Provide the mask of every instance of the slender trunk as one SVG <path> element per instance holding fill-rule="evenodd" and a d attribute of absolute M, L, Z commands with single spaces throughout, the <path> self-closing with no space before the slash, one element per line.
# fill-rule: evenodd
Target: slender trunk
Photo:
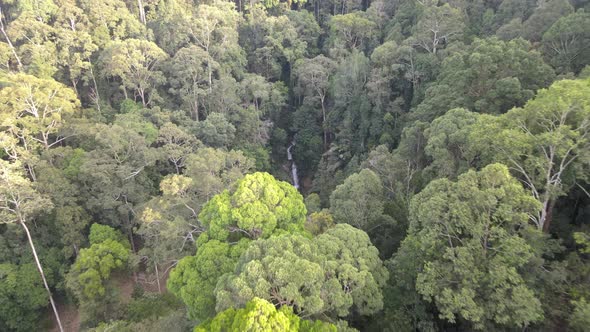
<path fill-rule="evenodd" d="M 31 166 L 32 165 L 27 164 L 26 167 L 29 174 L 31 178 L 32 182 L 36 182 L 36 174 L 34 170 Z"/>
<path fill-rule="evenodd" d="M 211 94 L 212 88 L 212 74 L 211 63 L 211 59 L 210 55 L 207 62 L 208 72 L 208 77 L 209 91 Z M 208 49 L 207 47 L 207 51 L 208 53 Z"/>
<path fill-rule="evenodd" d="M 157 263 L 154 262 L 155 269 L 157 281 L 158 291 L 160 294 L 161 292 L 160 278 L 159 274 L 158 267 Z"/>
<path fill-rule="evenodd" d="M 4 36 L 10 49 L 14 56 L 17 61 L 17 67 L 20 72 L 22 69 L 22 63 L 18 55 L 5 30 L 4 25 L 2 19 L 3 15 L 2 14 L 2 10 L 0 7 L 0 30 Z"/>
<path fill-rule="evenodd" d="M 195 90 L 193 92 L 194 99 L 193 106 L 194 114 L 194 118 L 198 123 L 199 119 L 199 104 L 198 95 L 196 92 L 196 87 Z"/>
<path fill-rule="evenodd" d="M 25 223 L 21 221 L 20 224 L 24 229 L 26 233 L 36 264 L 41 276 L 45 287 L 48 293 L 51 305 L 58 325 L 60 332 L 64 331 L 55 303 L 53 299 L 52 294 L 48 285 L 46 279 L 43 269 L 38 258 L 36 250 L 31 236 L 28 228 Z"/>
<path fill-rule="evenodd" d="M 553 209 L 555 204 L 554 200 L 549 200 L 546 205 L 544 217 L 544 219 L 542 222 L 542 229 L 544 233 L 548 233 L 551 223 L 552 219 Z"/>
<path fill-rule="evenodd" d="M 72 85 L 72 86 L 77 96 L 79 97 L 79 93 L 77 87 L 77 80 L 73 78 L 71 79 Z"/>
<path fill-rule="evenodd" d="M 141 89 L 140 87 L 139 92 L 142 102 L 143 107 L 145 108 L 147 104 L 146 103 L 145 95 L 145 91 L 142 87 Z"/>
<path fill-rule="evenodd" d="M 143 5 L 143 4 L 142 0 L 137 0 L 138 4 L 138 5 L 140 20 L 144 25 L 146 24 L 145 9 Z"/>
<path fill-rule="evenodd" d="M 321 103 L 323 120 L 322 127 L 323 127 L 324 147 L 324 151 L 328 150 L 327 149 L 328 143 L 328 134 L 326 126 L 326 114 L 325 105 L 324 100 L 325 102 L 325 96 L 321 96 Z"/>
<path fill-rule="evenodd" d="M 91 76 L 94 86 L 95 93 L 96 97 L 95 96 L 96 100 L 95 102 L 99 113 L 101 112 L 100 105 L 100 97 L 97 84 L 94 73 L 93 74 L 92 64 L 90 67 L 90 72 Z"/>

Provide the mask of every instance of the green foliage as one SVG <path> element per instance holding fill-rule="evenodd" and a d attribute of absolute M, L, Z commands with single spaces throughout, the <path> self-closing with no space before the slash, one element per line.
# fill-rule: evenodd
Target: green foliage
<path fill-rule="evenodd" d="M 531 100 L 522 108 L 516 108 L 499 117 L 481 117 L 471 133 L 472 148 L 478 152 L 485 163 L 500 161 L 514 169 L 514 173 L 542 204 L 543 208 L 532 220 L 539 228 L 547 230 L 552 219 L 546 215 L 551 213 L 555 199 L 565 194 L 575 182 L 586 178 L 586 173 L 582 169 L 589 163 L 590 130 L 588 123 L 590 112 L 587 96 L 590 91 L 590 80 L 560 80 L 546 89 L 540 90 L 535 98 Z"/>
<path fill-rule="evenodd" d="M 422 120 L 430 121 L 453 108 L 462 107 L 476 112 L 497 114 L 505 112 L 515 106 L 522 106 L 525 101 L 533 96 L 535 91 L 548 85 L 553 78 L 553 69 L 546 65 L 538 53 L 530 50 L 530 44 L 522 39 L 517 39 L 507 42 L 493 38 L 487 39 L 477 39 L 464 51 L 457 52 L 447 58 L 443 61 L 440 74 L 435 83 L 427 89 L 424 102 L 416 108 L 416 116 Z"/>
<path fill-rule="evenodd" d="M 34 185 L 29 179 L 24 176 L 21 163 L 17 162 L 12 163 L 4 160 L 0 160 L 0 224 L 19 224 L 28 222 L 32 218 L 38 215 L 44 210 L 53 208 L 51 201 L 37 192 Z"/>
<path fill-rule="evenodd" d="M 328 229 L 335 225 L 335 223 L 332 216 L 326 208 L 322 210 L 317 212 L 312 212 L 307 218 L 305 225 L 305 229 L 309 232 L 314 235 L 318 235 L 324 233 Z"/>
<path fill-rule="evenodd" d="M 68 286 L 74 291 L 81 300 L 92 300 L 104 296 L 106 291 L 103 283 L 109 278 L 112 271 L 119 268 L 122 268 L 127 261 L 129 257 L 128 249 L 119 242 L 109 239 L 99 243 L 92 244 L 90 248 L 80 250 L 80 253 L 70 273 L 72 277 L 71 281 Z"/>
<path fill-rule="evenodd" d="M 4 263 L 0 265 L 0 329 L 7 331 L 26 331 L 35 330 L 42 314 L 42 309 L 46 307 L 48 303 L 48 298 L 47 293 L 43 286 L 41 278 L 34 264 L 29 263 L 18 265 L 8 263 Z"/>
<path fill-rule="evenodd" d="M 97 244 L 108 240 L 112 240 L 124 244 L 126 241 L 124 237 L 120 232 L 109 226 L 95 223 L 91 225 L 89 237 L 90 245 Z"/>
<path fill-rule="evenodd" d="M 316 193 L 310 193 L 304 200 L 305 204 L 308 214 L 314 213 L 315 212 L 319 212 L 321 209 L 321 203 L 319 195 Z"/>
<path fill-rule="evenodd" d="M 203 322 L 197 329 L 238 330 L 352 330 L 348 324 L 363 330 L 396 331 L 554 329 L 585 330 L 590 299 L 588 249 L 590 138 L 589 111 L 590 41 L 589 0 L 316 0 L 136 0 L 3 0 L 0 11 L 0 331 L 58 329 L 37 324 L 47 312 L 47 295 L 56 294 L 58 308 L 71 294 L 78 302 L 82 330 L 111 331 L 186 331 Z M 132 268 L 165 295 L 134 293 L 130 303 L 120 283 L 128 282 L 127 268 Z M 292 163 L 298 168 L 301 187 L 296 188 L 262 171 L 286 180 Z M 37 268 L 47 280 L 45 294 L 29 259 L 39 249 Z M 388 263 L 390 280 L 380 259 L 393 257 Z M 335 324 L 303 320 L 312 316 Z"/>
<path fill-rule="evenodd" d="M 19 146 L 1 144 L 3 148 L 13 159 L 28 152 L 38 146 L 47 149 L 64 140 L 58 134 L 68 118 L 72 116 L 78 111 L 80 104 L 74 91 L 62 84 L 51 79 L 41 79 L 27 74 L 10 74 L 6 79 L 7 85 L 0 90 L 0 123 L 5 133 L 19 140 Z"/>
<path fill-rule="evenodd" d="M 469 137 L 473 124 L 475 124 L 478 118 L 478 114 L 461 109 L 454 109 L 449 111 L 442 116 L 435 119 L 424 132 L 424 136 L 427 141 L 424 151 L 427 156 L 431 158 L 432 162 L 425 168 L 425 172 L 431 173 L 432 178 L 448 177 L 453 178 L 467 171 L 472 164 L 473 156 L 469 156 Z"/>
<path fill-rule="evenodd" d="M 571 318 L 570 316 L 571 328 L 575 331 L 583 331 L 587 328 L 590 323 L 590 304 L 583 299 L 579 301 L 573 301 L 574 309 Z"/>
<path fill-rule="evenodd" d="M 350 176 L 340 185 L 333 191 L 330 197 L 330 211 L 337 223 L 347 223 L 365 231 L 370 229 L 379 223 L 384 222 L 389 222 L 388 218 L 383 214 L 384 202 L 383 188 L 381 185 L 379 177 L 372 171 L 368 169 L 364 169 L 359 172 Z"/>
<path fill-rule="evenodd" d="M 333 48 L 329 51 L 334 54 L 337 58 L 353 50 L 359 50 L 363 51 L 372 46 L 377 36 L 377 27 L 375 23 L 368 19 L 363 12 L 354 12 L 343 15 L 336 15 L 331 18 L 329 23 L 330 27 L 330 35 L 332 39 L 330 44 Z"/>
<path fill-rule="evenodd" d="M 165 82 L 165 77 L 158 67 L 159 63 L 165 60 L 168 56 L 155 44 L 146 40 L 134 39 L 126 39 L 126 40 L 112 43 L 103 53 L 101 57 L 102 72 L 105 77 L 118 77 L 121 81 L 124 89 L 129 89 L 135 92 L 139 97 L 144 107 L 151 104 L 153 100 L 158 100 L 158 95 L 156 90 L 159 85 Z"/>
<path fill-rule="evenodd" d="M 214 147 L 229 147 L 234 141 L 236 129 L 226 118 L 222 113 L 213 113 L 208 116 L 206 120 L 198 123 L 196 128 L 197 136 L 199 139 L 209 146 Z"/>
<path fill-rule="evenodd" d="M 213 316 L 215 312 L 215 297 L 213 292 L 219 278 L 226 273 L 232 272 L 239 257 L 245 249 L 249 241 L 243 238 L 238 244 L 233 245 L 215 240 L 208 241 L 199 247 L 196 255 L 183 258 L 170 273 L 167 285 L 169 290 L 181 299 L 188 306 L 189 316 L 202 319 Z"/>
<path fill-rule="evenodd" d="M 314 239 L 309 239 L 300 235 L 285 235 L 252 242 L 240 258 L 235 270 L 235 274 L 225 274 L 220 280 L 215 291 L 217 299 L 216 309 L 220 311 L 238 305 L 244 305 L 254 297 L 259 297 L 267 300 L 278 306 L 292 306 L 297 314 L 304 315 L 325 314 L 343 317 L 353 312 L 362 315 L 369 315 L 381 309 L 383 305 L 381 290 L 387 279 L 387 272 L 378 256 L 378 250 L 372 246 L 366 233 L 347 225 L 337 225 Z"/>
<path fill-rule="evenodd" d="M 577 73 L 583 68 L 590 63 L 590 57 L 587 55 L 590 47 L 590 32 L 586 28 L 590 23 L 590 13 L 586 13 L 583 9 L 576 12 L 560 18 L 543 35 L 542 43 L 544 47 L 545 53 L 549 56 L 550 62 L 560 73 L 572 72 Z"/>
<path fill-rule="evenodd" d="M 265 238 L 280 231 L 295 232 L 302 231 L 305 220 L 306 210 L 302 197 L 292 185 L 286 182 L 278 181 L 268 173 L 255 173 L 246 176 L 236 184 L 235 188 L 231 193 L 227 190 L 220 194 L 213 197 L 203 208 L 199 215 L 199 219 L 207 229 L 206 235 L 208 239 L 216 239 L 222 241 L 230 239 L 238 239 L 244 237 L 255 239 L 259 237 Z"/>
<path fill-rule="evenodd" d="M 66 277 L 66 286 L 74 294 L 80 305 L 83 323 L 92 325 L 106 318 L 111 314 L 109 309 L 115 302 L 112 286 L 109 285 L 109 280 L 113 272 L 123 270 L 127 265 L 130 259 L 129 244 L 125 239 L 123 243 L 121 234 L 108 226 L 93 224 L 90 235 L 91 247 L 80 250 L 79 254 Z"/>
<path fill-rule="evenodd" d="M 171 272 L 168 281 L 168 288 L 186 304 L 192 317 L 203 319 L 213 316 L 215 308 L 215 298 L 214 291 L 220 276 L 233 271 L 240 255 L 245 251 L 250 241 L 259 238 L 266 238 L 274 234 L 297 232 L 303 232 L 306 212 L 302 197 L 291 184 L 275 180 L 269 173 L 255 173 L 246 176 L 235 184 L 231 193 L 227 190 L 215 196 L 205 204 L 199 215 L 199 219 L 207 230 L 200 235 L 197 241 L 197 252 L 195 256 L 184 257 Z"/>
<path fill-rule="evenodd" d="M 448 42 L 460 38 L 463 31 L 464 25 L 462 14 L 457 8 L 453 8 L 448 3 L 441 6 L 436 6 L 436 1 L 430 2 L 425 0 L 426 5 L 415 26 L 412 36 L 408 42 L 414 46 L 421 48 L 430 53 L 434 54 Z"/>
<path fill-rule="evenodd" d="M 468 171 L 455 182 L 444 179 L 433 181 L 412 200 L 410 230 L 394 260 L 394 264 L 398 265 L 405 259 L 404 254 L 414 258 L 413 264 L 418 272 L 416 276 L 416 290 L 426 301 L 435 303 L 442 319 L 454 322 L 460 317 L 470 322 L 477 329 L 489 328 L 495 324 L 502 326 L 526 326 L 543 318 L 543 313 L 538 296 L 528 279 L 526 266 L 536 259 L 537 251 L 528 241 L 533 231 L 528 224 L 529 216 L 540 209 L 540 204 L 522 188 L 518 181 L 510 176 L 507 167 L 500 164 L 486 166 L 481 172 Z"/>
<path fill-rule="evenodd" d="M 246 304 L 244 308 L 236 310 L 231 308 L 219 313 L 213 319 L 195 327 L 194 332 L 219 331 L 303 331 L 315 332 L 313 331 L 338 331 L 335 325 L 317 320 L 313 321 L 302 320 L 287 306 L 281 307 L 278 311 L 274 305 L 263 299 L 258 298 L 254 298 Z"/>
<path fill-rule="evenodd" d="M 131 301 L 126 308 L 126 317 L 129 321 L 136 322 L 152 318 L 157 318 L 168 315 L 175 310 L 181 309 L 182 303 L 178 301 L 178 299 L 168 292 L 164 294 L 147 294 Z"/>

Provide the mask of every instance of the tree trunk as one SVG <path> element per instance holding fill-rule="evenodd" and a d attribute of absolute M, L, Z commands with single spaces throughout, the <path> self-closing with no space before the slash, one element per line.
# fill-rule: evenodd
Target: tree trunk
<path fill-rule="evenodd" d="M 552 219 L 553 209 L 555 204 L 554 200 L 550 200 L 549 202 L 548 200 L 547 206 L 545 212 L 545 217 L 542 225 L 542 229 L 544 233 L 549 233 L 549 230 Z"/>
<path fill-rule="evenodd" d="M 327 149 L 328 143 L 328 133 L 326 127 L 326 117 L 325 102 L 325 96 L 321 96 L 321 103 L 323 120 L 322 127 L 323 127 L 324 147 L 324 151 L 328 150 Z"/>
<path fill-rule="evenodd" d="M 138 4 L 138 8 L 139 12 L 140 20 L 144 25 L 146 24 L 145 9 L 143 5 L 143 4 L 142 0 L 137 0 Z"/>
<path fill-rule="evenodd" d="M 158 292 L 161 293 L 160 277 L 159 275 L 158 266 L 156 262 L 154 262 L 155 269 L 156 275 L 156 279 L 158 288 Z"/>
<path fill-rule="evenodd" d="M 90 67 L 90 72 L 94 87 L 96 98 L 96 106 L 99 113 L 101 112 L 100 103 L 100 97 L 98 89 L 98 86 L 93 71 L 92 64 Z"/>
<path fill-rule="evenodd" d="M 2 10 L 0 7 L 0 30 L 4 36 L 6 40 L 8 45 L 17 61 L 17 67 L 20 72 L 22 69 L 22 64 L 20 59 L 18 55 L 5 30 L 4 25 L 2 19 L 3 15 L 2 14 Z"/>
<path fill-rule="evenodd" d="M 45 287 L 48 293 L 51 305 L 58 325 L 60 332 L 64 331 L 55 303 L 53 299 L 52 294 L 47 283 L 45 275 L 37 255 L 37 253 L 28 228 L 25 223 L 21 221 L 20 224 L 24 229 L 26 233 L 36 264 L 41 276 Z"/>

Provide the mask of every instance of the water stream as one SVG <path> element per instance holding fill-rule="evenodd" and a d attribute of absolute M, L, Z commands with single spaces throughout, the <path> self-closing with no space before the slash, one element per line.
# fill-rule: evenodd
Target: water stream
<path fill-rule="evenodd" d="M 291 174 L 293 186 L 297 189 L 299 189 L 299 181 L 296 163 L 295 164 L 291 150 L 295 145 L 295 141 L 293 141 L 290 145 L 287 150 L 287 157 L 291 164 Z"/>

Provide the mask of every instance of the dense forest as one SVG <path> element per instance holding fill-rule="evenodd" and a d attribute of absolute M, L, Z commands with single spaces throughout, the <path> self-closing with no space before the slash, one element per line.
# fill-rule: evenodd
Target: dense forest
<path fill-rule="evenodd" d="M 0 0 L 0 331 L 424 331 L 590 331 L 590 0 Z"/>

